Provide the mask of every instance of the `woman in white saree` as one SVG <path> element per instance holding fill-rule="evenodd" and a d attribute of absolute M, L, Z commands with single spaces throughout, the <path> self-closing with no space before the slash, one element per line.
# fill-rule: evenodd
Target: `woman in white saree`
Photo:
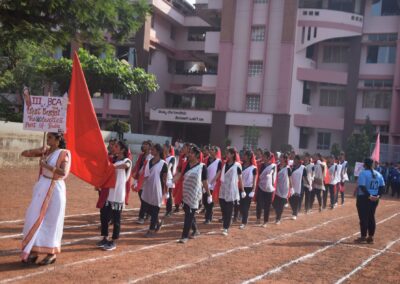
<path fill-rule="evenodd" d="M 64 179 L 68 176 L 71 162 L 69 150 L 65 150 L 65 142 L 61 133 L 47 133 L 47 147 L 23 151 L 21 155 L 25 157 L 41 157 L 40 162 L 40 175 L 38 180 L 33 189 L 33 193 L 32 200 L 26 212 L 23 234 L 21 259 L 23 263 L 31 264 L 36 262 L 39 253 L 44 253 L 48 255 L 38 264 L 42 265 L 53 264 L 56 260 L 56 254 L 61 253 L 61 241 L 63 230 L 66 200 L 66 189 Z"/>

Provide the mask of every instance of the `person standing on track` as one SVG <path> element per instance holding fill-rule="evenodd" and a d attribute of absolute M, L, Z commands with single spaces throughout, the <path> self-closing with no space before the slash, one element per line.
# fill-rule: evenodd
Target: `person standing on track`
<path fill-rule="evenodd" d="M 116 175 L 116 183 L 114 188 L 110 188 L 109 191 L 106 203 L 100 210 L 101 228 L 101 234 L 104 238 L 96 244 L 97 247 L 101 247 L 105 250 L 112 250 L 116 249 L 116 240 L 119 240 L 121 221 L 121 213 L 125 205 L 126 185 L 127 180 L 130 178 L 132 161 L 128 157 L 128 147 L 123 141 L 119 141 L 113 145 L 113 153 L 115 154 L 116 158 L 114 163 Z M 112 239 L 108 241 L 108 233 L 109 225 L 111 218 L 113 222 L 113 230 Z"/>
<path fill-rule="evenodd" d="M 292 172 L 290 167 L 288 164 L 288 157 L 286 154 L 282 154 L 280 158 L 280 162 L 278 172 L 277 181 L 276 192 L 273 203 L 276 214 L 276 223 L 278 226 L 281 222 L 281 219 L 285 204 L 291 192 L 292 188 L 291 176 Z"/>
<path fill-rule="evenodd" d="M 38 149 L 26 150 L 20 154 L 24 157 L 41 157 L 40 162 L 41 171 L 39 179 L 33 189 L 33 193 L 32 200 L 26 212 L 23 234 L 21 259 L 24 264 L 31 264 L 35 263 L 40 253 L 44 253 L 48 255 L 38 264 L 43 265 L 53 264 L 56 260 L 56 254 L 61 253 L 61 242 L 63 231 L 66 201 L 66 189 L 64 179 L 66 179 L 69 173 L 71 163 L 70 152 L 65 149 L 65 142 L 62 134 L 58 133 L 47 133 L 47 147 Z"/>
<path fill-rule="evenodd" d="M 241 165 L 238 161 L 238 154 L 236 149 L 230 146 L 227 150 L 227 161 L 222 170 L 221 179 L 221 186 L 219 194 L 219 201 L 222 212 L 223 224 L 223 230 L 222 235 L 227 236 L 230 225 L 231 225 L 234 202 L 240 201 L 240 195 L 241 193 L 243 198 L 245 194 L 243 187 L 242 176 L 242 169 Z M 241 187 L 239 195 L 239 193 L 239 183 Z"/>
<path fill-rule="evenodd" d="M 196 221 L 196 212 L 198 209 L 200 201 L 202 198 L 203 187 L 208 194 L 208 204 L 212 203 L 212 197 L 208 188 L 207 167 L 200 161 L 201 151 L 197 146 L 192 146 L 188 154 L 188 162 L 183 170 L 174 177 L 174 181 L 179 180 L 183 174 L 183 208 L 185 213 L 184 226 L 181 238 L 178 242 L 180 243 L 184 243 L 188 242 L 190 229 L 193 229 L 190 238 L 194 238 L 200 234 Z"/>
<path fill-rule="evenodd" d="M 243 168 L 242 173 L 243 185 L 246 196 L 240 196 L 240 209 L 242 217 L 242 223 L 239 228 L 243 229 L 247 226 L 249 212 L 251 201 L 254 196 L 257 184 L 257 164 L 254 153 L 250 150 L 246 150 L 243 156 Z"/>
<path fill-rule="evenodd" d="M 257 220 L 256 223 L 260 225 L 261 214 L 264 209 L 264 221 L 262 226 L 266 227 L 269 221 L 269 215 L 275 189 L 276 178 L 277 174 L 277 167 L 273 153 L 269 151 L 265 151 L 263 154 L 263 160 L 260 166 L 258 182 L 258 186 L 256 194 L 256 216 Z"/>
<path fill-rule="evenodd" d="M 181 149 L 178 163 L 177 168 L 177 174 L 179 174 L 180 178 L 181 179 L 175 179 L 174 177 L 175 188 L 173 192 L 173 196 L 175 205 L 175 209 L 174 212 L 177 213 L 179 212 L 182 201 L 183 195 L 183 173 L 188 163 L 188 154 L 192 146 L 190 143 L 184 143 Z"/>
<path fill-rule="evenodd" d="M 305 167 L 306 166 L 302 165 L 301 159 L 299 155 L 295 155 L 294 160 L 291 177 L 293 189 L 293 194 L 290 196 L 289 201 L 290 204 L 292 209 L 292 219 L 296 221 L 298 213 L 300 211 L 302 198 L 303 194 L 303 177 L 305 177 L 307 173 L 306 172 Z"/>
<path fill-rule="evenodd" d="M 349 179 L 347 171 L 348 163 L 345 159 L 345 153 L 343 152 L 341 152 L 339 158 L 339 162 L 341 166 L 341 170 L 340 174 L 341 176 L 339 186 L 339 190 L 341 198 L 341 202 L 340 205 L 344 205 L 344 199 L 345 183 L 349 181 Z M 338 194 L 337 197 L 336 203 L 338 203 Z"/>
<path fill-rule="evenodd" d="M 222 167 L 221 156 L 219 147 L 215 146 L 211 146 L 209 153 L 209 157 L 206 163 L 207 167 L 208 187 L 212 196 L 215 187 L 220 178 Z M 205 206 L 205 219 L 204 224 L 209 224 L 212 222 L 213 214 L 214 202 L 208 203 L 208 197 L 207 193 L 203 193 L 203 202 Z"/>
<path fill-rule="evenodd" d="M 168 168 L 167 180 L 166 184 L 168 189 L 168 192 L 166 196 L 166 212 L 165 216 L 167 217 L 171 216 L 172 212 L 173 200 L 172 194 L 175 187 L 175 185 L 173 181 L 173 176 L 175 175 L 176 171 L 177 165 L 174 148 L 168 143 L 167 142 L 164 146 L 164 156 L 166 157 L 166 161 Z"/>
<path fill-rule="evenodd" d="M 335 157 L 331 155 L 328 159 L 327 163 L 328 169 L 327 174 L 329 177 L 329 182 L 326 186 L 328 191 L 329 191 L 330 201 L 330 208 L 334 210 L 336 195 L 336 185 L 338 182 L 337 178 L 339 175 L 337 164 L 335 162 Z M 326 202 L 324 199 L 324 207 L 326 206 Z"/>
<path fill-rule="evenodd" d="M 378 172 L 373 169 L 373 160 L 369 158 L 364 160 L 364 170 L 360 174 L 358 178 L 357 198 L 356 203 L 358 213 L 360 222 L 360 228 L 361 236 L 353 242 L 360 243 L 365 243 L 365 242 L 370 244 L 374 242 L 374 236 L 376 227 L 375 216 L 376 209 L 379 203 L 380 196 L 382 195 L 385 189 L 385 184 L 382 175 Z"/>
<path fill-rule="evenodd" d="M 142 153 L 140 154 L 132 171 L 132 175 L 134 182 L 132 187 L 134 191 L 138 192 L 139 198 L 141 202 L 137 224 L 144 224 L 145 216 L 147 215 L 147 211 L 141 197 L 143 190 L 142 190 L 144 178 L 144 171 L 145 167 L 148 162 L 152 157 L 150 153 L 150 150 L 152 146 L 152 141 L 144 141 L 141 147 Z"/>
<path fill-rule="evenodd" d="M 316 196 L 318 201 L 319 209 L 320 213 L 322 210 L 322 203 L 321 192 L 326 190 L 325 189 L 324 182 L 326 170 L 326 166 L 322 161 L 322 156 L 319 154 L 315 154 L 314 158 L 315 162 L 314 167 L 314 180 L 313 178 L 311 197 L 310 209 L 312 209 L 314 201 Z"/>
<path fill-rule="evenodd" d="M 147 212 L 151 217 L 149 229 L 145 236 L 150 237 L 154 236 L 156 232 L 157 232 L 161 229 L 162 223 L 158 218 L 160 209 L 163 202 L 163 198 L 167 193 L 166 183 L 167 181 L 168 168 L 167 164 L 164 159 L 163 147 L 159 144 L 157 144 L 152 147 L 151 152 L 153 158 L 146 164 L 144 171 L 144 180 L 143 187 L 142 200 L 145 204 L 145 208 L 147 208 Z"/>
<path fill-rule="evenodd" d="M 304 198 L 305 213 L 308 214 L 310 211 L 312 206 L 311 205 L 311 199 L 312 187 L 314 176 L 314 165 L 311 161 L 311 157 L 307 152 L 304 157 L 304 163 L 306 174 L 307 175 L 303 176 Z"/>

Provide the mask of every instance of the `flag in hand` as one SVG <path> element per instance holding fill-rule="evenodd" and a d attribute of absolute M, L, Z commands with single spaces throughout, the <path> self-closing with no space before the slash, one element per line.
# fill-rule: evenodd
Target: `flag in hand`
<path fill-rule="evenodd" d="M 375 147 L 372 153 L 371 158 L 374 161 L 379 162 L 380 158 L 380 133 L 378 133 L 376 142 Z"/>
<path fill-rule="evenodd" d="M 72 75 L 69 92 L 69 103 L 67 111 L 66 136 L 67 148 L 71 153 L 71 172 L 78 177 L 96 187 L 103 188 L 115 187 L 115 169 L 111 162 L 109 161 L 106 148 L 104 143 L 88 89 L 82 68 L 77 54 L 75 51 L 73 61 Z"/>

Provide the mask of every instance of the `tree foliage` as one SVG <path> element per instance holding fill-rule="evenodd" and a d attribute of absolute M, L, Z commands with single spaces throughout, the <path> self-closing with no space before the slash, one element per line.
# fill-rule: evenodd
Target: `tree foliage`
<path fill-rule="evenodd" d="M 354 166 L 356 162 L 362 162 L 365 158 L 369 156 L 370 152 L 370 146 L 373 141 L 374 143 L 375 129 L 370 120 L 367 116 L 366 122 L 360 129 L 359 133 L 354 133 L 349 137 L 345 146 L 346 156 L 350 166 Z"/>
<path fill-rule="evenodd" d="M 87 51 L 83 49 L 79 49 L 78 53 L 82 67 L 84 71 L 89 90 L 92 95 L 96 92 L 105 93 L 113 93 L 125 95 L 132 95 L 147 92 L 145 91 L 153 92 L 158 89 L 156 78 L 153 74 L 146 73 L 142 68 L 133 68 L 126 62 L 117 59 L 111 56 L 107 56 L 104 58 L 99 58 L 91 54 Z M 72 60 L 66 58 L 56 59 L 48 57 L 44 57 L 38 62 L 37 71 L 43 78 L 49 82 L 56 82 L 61 93 L 68 91 L 72 68 Z"/>
<path fill-rule="evenodd" d="M 0 48 L 10 50 L 18 42 L 22 40 L 28 40 L 53 46 L 65 44 L 73 39 L 80 41 L 85 41 L 100 44 L 105 42 L 105 32 L 111 41 L 122 42 L 139 29 L 143 23 L 146 15 L 149 11 L 149 6 L 145 0 L 132 1 L 126 0 L 45 0 L 39 1 L 21 0 L 17 1 L 13 0 L 2 0 L 0 3 L 0 37 L 1 39 Z"/>

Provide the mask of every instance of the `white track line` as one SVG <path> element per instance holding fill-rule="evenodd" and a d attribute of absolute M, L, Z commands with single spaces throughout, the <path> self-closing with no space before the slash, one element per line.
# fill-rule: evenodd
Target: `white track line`
<path fill-rule="evenodd" d="M 86 216 L 99 215 L 99 210 L 98 212 L 88 213 L 79 214 L 69 215 L 65 216 L 65 218 L 69 218 L 76 217 Z M 24 222 L 24 219 L 18 219 L 16 220 L 8 220 L 0 221 L 0 225 L 3 224 L 15 223 L 19 223 Z M 124 209 L 123 212 L 136 211 L 140 209 L 141 208 L 134 208 L 130 209 Z"/>
<path fill-rule="evenodd" d="M 355 236 L 359 234 L 359 231 L 348 236 L 344 237 L 333 243 L 315 251 L 302 256 L 298 258 L 283 264 L 275 268 L 269 270 L 262 274 L 252 278 L 241 283 L 244 284 L 253 283 L 263 279 L 264 278 L 273 274 L 281 272 L 284 269 L 295 264 L 299 263 L 312 258 L 318 254 L 338 245 L 339 244 L 345 240 Z M 389 217 L 384 219 L 377 223 L 377 225 L 380 224 L 384 223 L 389 220 L 399 215 L 400 213 L 400 212 L 394 214 Z"/>
<path fill-rule="evenodd" d="M 134 279 L 129 281 L 129 283 L 136 283 L 142 281 L 147 280 L 153 277 L 165 274 L 171 272 L 186 268 L 191 267 L 202 262 L 207 261 L 213 258 L 224 256 L 228 254 L 243 250 L 251 249 L 252 247 L 267 243 L 273 241 L 290 237 L 294 235 L 312 231 L 335 221 L 350 217 L 356 214 L 349 215 L 340 217 L 333 219 L 327 221 L 312 227 L 306 229 L 302 229 L 294 232 L 282 234 L 277 236 L 268 238 L 261 241 L 252 243 L 247 246 L 243 246 L 237 247 L 224 251 L 217 253 L 205 258 L 202 258 L 194 262 L 169 268 L 165 270 L 152 274 L 144 276 L 140 278 Z"/>
<path fill-rule="evenodd" d="M 159 247 L 174 243 L 177 241 L 169 241 L 165 242 L 159 244 L 144 246 L 140 248 L 136 249 L 125 250 L 122 252 L 115 254 L 106 255 L 99 257 L 95 257 L 61 265 L 56 265 L 55 267 L 51 267 L 35 272 L 2 280 L 0 280 L 0 284 L 8 283 L 22 280 L 39 275 L 49 272 L 54 272 L 56 268 L 58 270 L 65 268 L 73 267 L 74 266 L 87 264 L 103 260 L 121 256 L 132 253 L 148 250 Z M 209 234 L 216 233 L 213 231 L 200 236 L 201 237 Z"/>
<path fill-rule="evenodd" d="M 132 250 L 127 250 L 121 253 L 98 257 L 83 260 L 63 265 L 57 265 L 56 268 L 59 269 L 73 266 L 78 265 L 85 264 L 110 258 L 116 257 L 127 254 L 149 249 L 156 247 L 163 246 L 169 244 L 175 243 L 177 241 L 170 241 L 172 242 L 167 242 L 155 245 L 149 246 L 145 246 L 141 248 Z M 294 234 L 299 233 L 308 232 L 335 221 L 354 216 L 355 214 L 344 216 L 329 220 L 315 226 L 305 229 L 299 230 L 295 232 L 291 233 L 283 234 L 276 237 L 265 240 L 260 242 L 254 243 L 254 245 L 259 245 L 264 242 L 278 239 L 280 237 L 288 237 Z M 25 279 L 46 273 L 54 271 L 54 268 L 46 268 L 44 270 L 15 277 L 6 279 L 0 281 L 0 284 L 12 282 L 21 280 Z M 201 237 L 204 235 L 212 235 L 220 232 L 212 231 L 207 233 L 200 236 Z M 220 252 L 217 256 L 222 256 L 224 252 Z M 85 239 L 75 240 L 76 241 L 81 241 Z M 233 248 L 228 251 L 232 252 Z M 129 233 L 128 231 L 124 233 Z M 98 238 L 98 236 L 95 237 Z"/>
<path fill-rule="evenodd" d="M 344 282 L 359 271 L 363 269 L 367 264 L 373 260 L 386 252 L 395 244 L 400 241 L 400 238 L 398 238 L 398 239 L 388 243 L 385 247 L 385 248 L 381 250 L 364 261 L 357 267 L 349 273 L 341 278 L 336 282 L 334 283 L 339 284 L 340 284 Z"/>

